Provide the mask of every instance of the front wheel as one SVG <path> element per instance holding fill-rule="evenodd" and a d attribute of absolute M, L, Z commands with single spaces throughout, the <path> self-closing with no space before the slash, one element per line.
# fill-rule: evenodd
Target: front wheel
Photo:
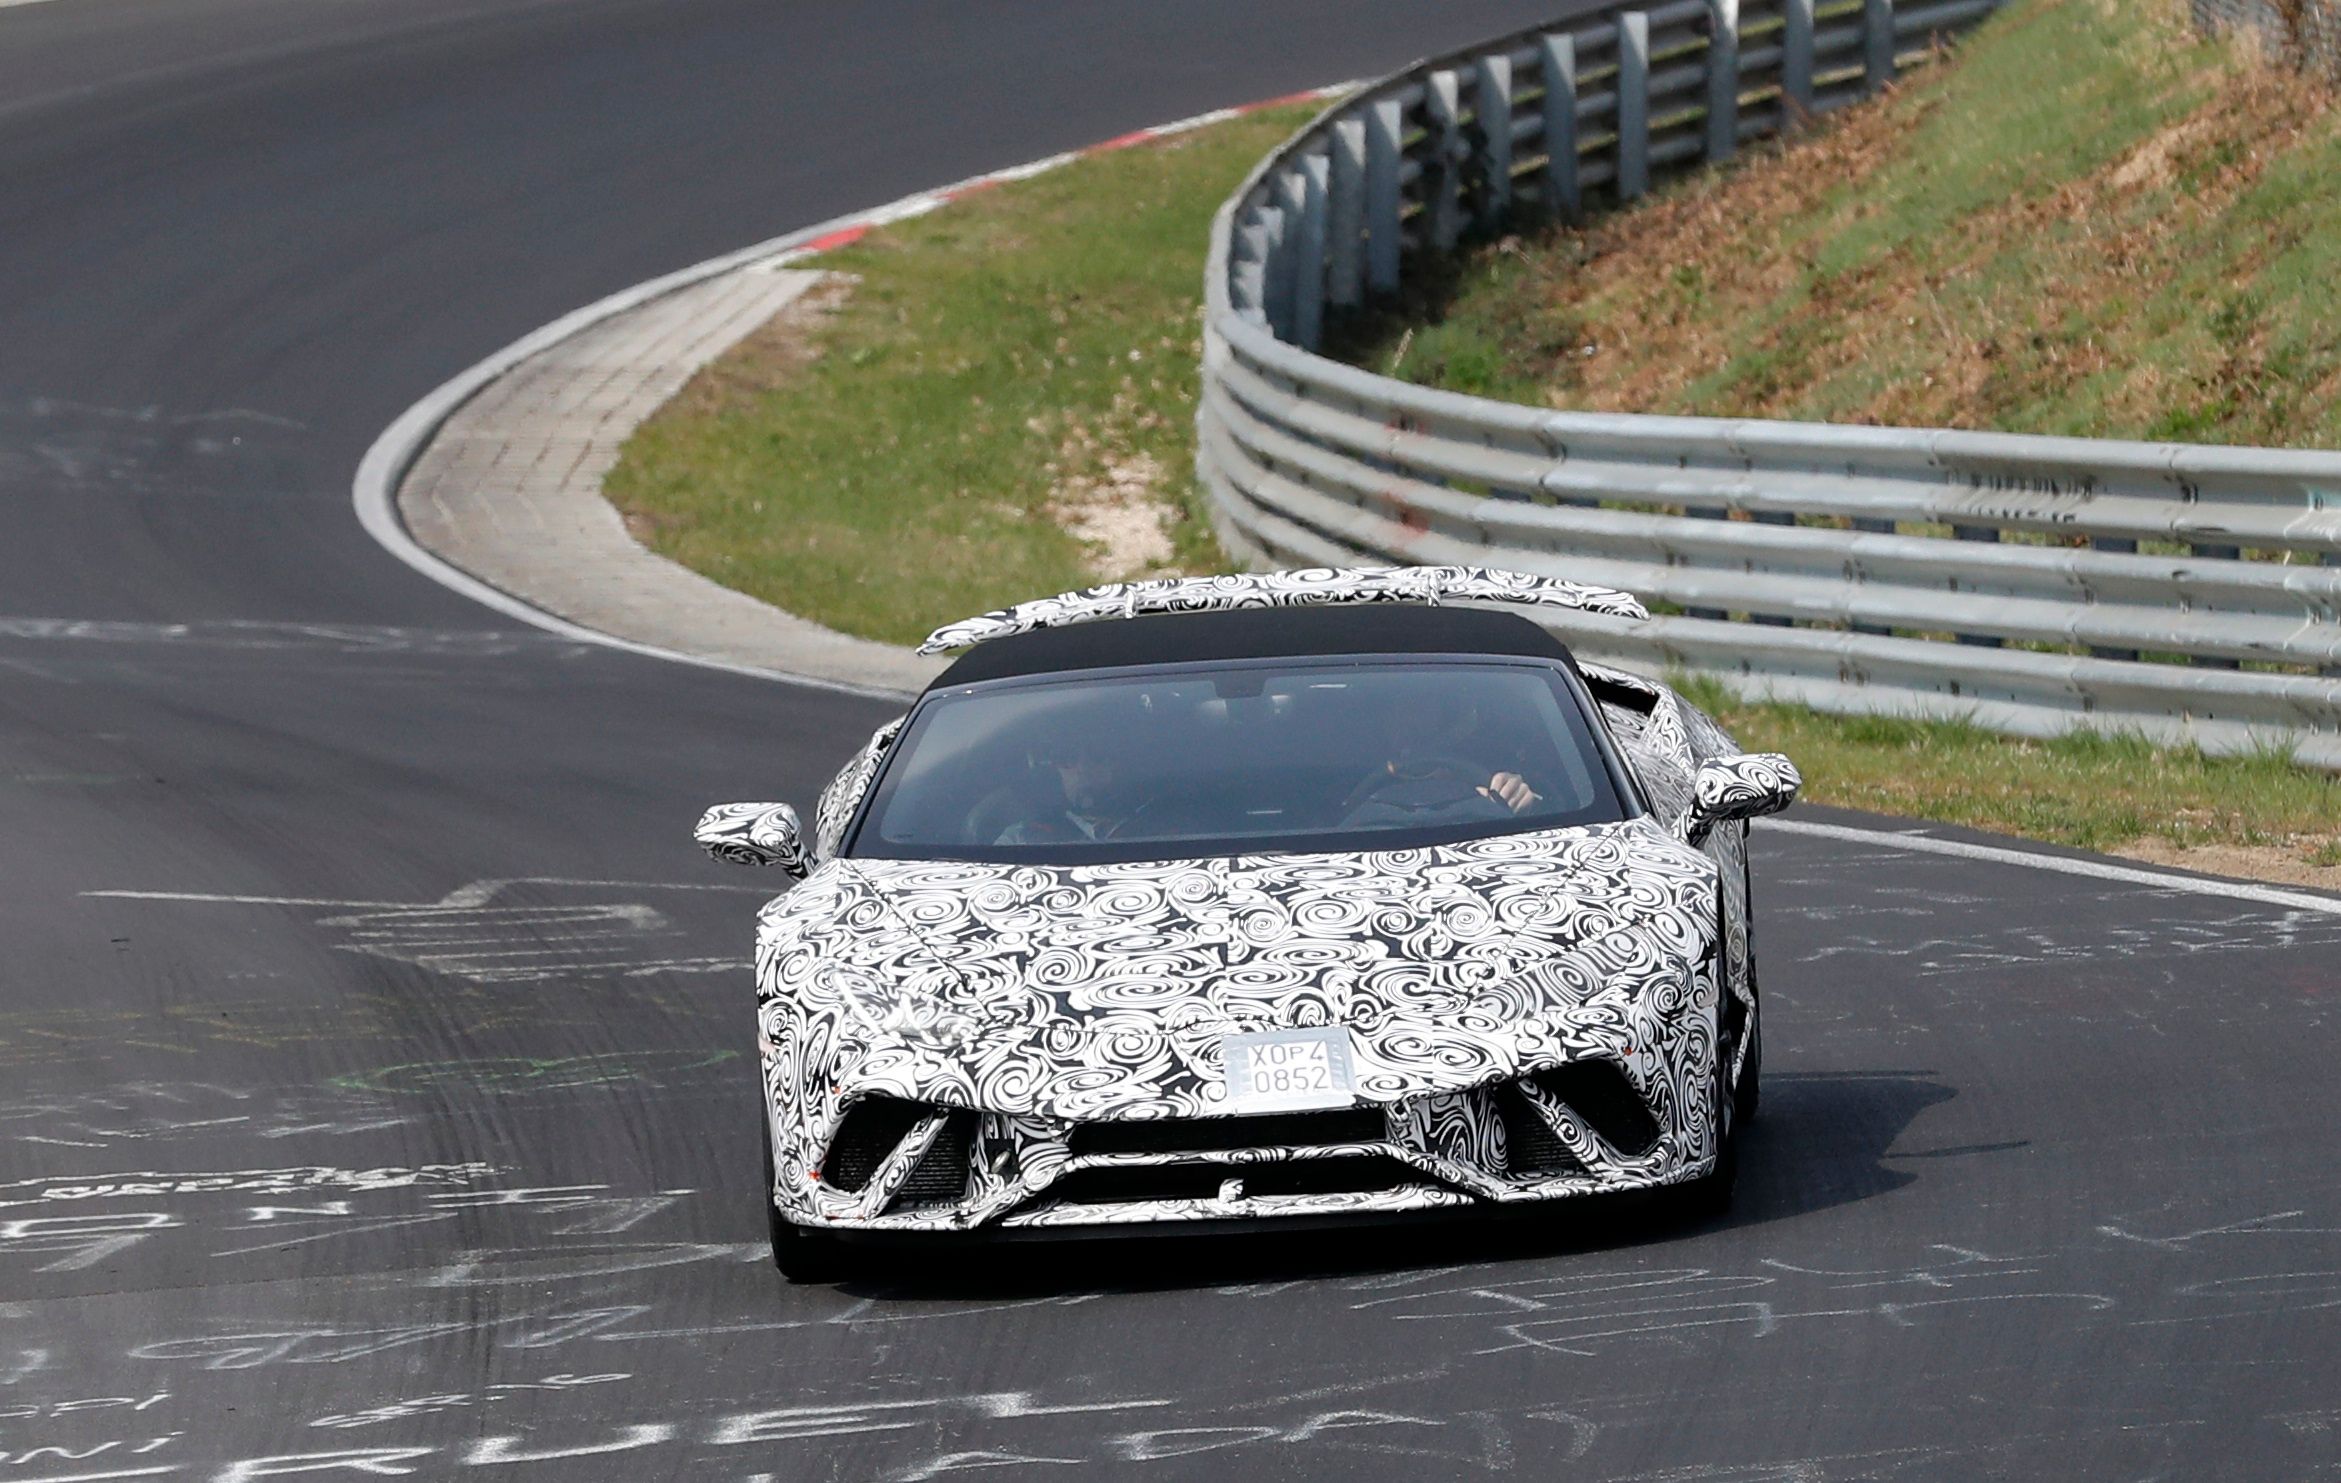
<path fill-rule="evenodd" d="M 1680 1212 L 1687 1219 L 1697 1221 L 1719 1219 L 1728 1213 L 1736 1184 L 1740 1128 L 1755 1110 L 1760 1035 L 1752 1018 L 1748 1027 L 1748 1053 L 1736 1090 L 1732 1085 L 1729 1068 L 1719 1040 L 1711 1096 L 1711 1114 L 1718 1130 L 1719 1148 L 1716 1164 L 1709 1173 L 1677 1186 Z"/>
<path fill-rule="evenodd" d="M 773 1195 L 777 1179 L 769 1125 L 763 1130 L 763 1199 L 774 1266 L 791 1284 L 818 1284 L 838 1282 L 852 1275 L 851 1254 L 834 1234 L 798 1226 L 782 1218 Z"/>

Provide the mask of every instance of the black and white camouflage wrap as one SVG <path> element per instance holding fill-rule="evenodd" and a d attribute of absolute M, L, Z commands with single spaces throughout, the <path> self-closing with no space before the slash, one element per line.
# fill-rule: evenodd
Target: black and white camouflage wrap
<path fill-rule="evenodd" d="M 714 858 L 726 863 L 779 868 L 798 878 L 806 874 L 810 864 L 795 809 L 784 803 L 746 803 L 719 805 L 706 810 L 694 830 L 694 840 Z"/>
<path fill-rule="evenodd" d="M 1744 817 L 1796 785 L 1786 759 L 1741 759 L 1729 736 L 1665 685 L 1585 663 L 1604 720 L 1643 787 L 1651 812 L 1626 822 L 1529 832 L 1419 849 L 1066 866 L 839 858 L 845 829 L 901 724 L 883 726 L 822 794 L 810 847 L 810 875 L 760 914 L 755 961 L 760 1052 L 774 1147 L 776 1209 L 789 1222 L 829 1229 L 942 1230 L 1460 1208 L 1682 1182 L 1714 1169 L 1751 1042 L 1756 988 L 1749 939 Z M 1223 1035 L 1314 1026 L 1347 1029 L 1359 1103 L 1382 1113 L 1382 1138 L 1337 1146 L 1218 1148 L 1207 1161 L 1222 1170 L 1377 1155 L 1406 1167 L 1411 1181 L 1364 1193 L 1250 1194 L 1235 1177 L 1213 1197 L 1085 1203 L 1051 1194 L 1057 1181 L 1084 1170 L 1196 1162 L 1190 1152 L 1074 1154 L 1068 1140 L 1084 1123 L 1224 1116 Z M 1656 1142 L 1630 1154 L 1612 1146 L 1573 1108 L 1520 1077 L 1590 1058 L 1616 1066 L 1656 1120 Z M 819 1172 L 847 1111 L 872 1094 L 933 1107 L 857 1191 L 835 1188 Z M 975 1119 L 968 1180 L 959 1199 L 890 1209 L 954 1110 Z M 1576 1166 L 1563 1174 L 1513 1174 L 1492 1088 L 1517 1085 Z M 715 853 L 745 840 L 745 859 L 774 853 L 770 806 L 746 806 L 700 833 Z M 1015 608 L 984 620 L 1032 627 Z M 956 624 L 954 644 L 993 636 Z M 1722 821 L 1702 835 L 1697 812 Z"/>
<path fill-rule="evenodd" d="M 1109 584 L 1030 601 L 935 629 L 917 652 L 931 655 L 1037 629 L 1153 614 L 1373 602 L 1408 602 L 1435 605 L 1443 601 L 1479 601 L 1566 608 L 1640 622 L 1649 616 L 1638 599 L 1615 589 L 1488 568 L 1453 566 L 1321 569 L 1164 578 Z"/>
<path fill-rule="evenodd" d="M 1779 754 L 1750 754 L 1712 757 L 1701 762 L 1694 776 L 1692 807 L 1686 836 L 1695 844 L 1703 842 L 1706 830 L 1721 822 L 1747 819 L 1778 811 L 1797 796 L 1802 786 L 1801 775 L 1789 758 Z"/>

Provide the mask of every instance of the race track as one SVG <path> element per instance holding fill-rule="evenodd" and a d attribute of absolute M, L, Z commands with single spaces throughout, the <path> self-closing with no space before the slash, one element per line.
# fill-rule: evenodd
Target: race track
<path fill-rule="evenodd" d="M 147 1477 L 923 1478 L 1008 1466 L 1008 1477 L 1773 1479 L 2308 1478 L 2341 1471 L 2341 1149 L 2332 1111 L 2341 914 L 1782 831 L 1758 833 L 1767 1077 L 1733 1219 L 1711 1231 L 1564 1219 L 1539 1227 L 983 1253 L 843 1289 L 786 1287 L 767 1264 L 759 1203 L 746 932 L 769 880 L 705 863 L 687 833 L 706 802 L 810 795 L 887 709 L 873 702 L 638 658 L 524 629 L 432 585 L 369 541 L 350 510 L 352 472 L 378 432 L 439 382 L 542 323 L 635 281 L 857 207 L 1162 120 L 1377 70 L 1544 14 L 1520 0 L 1192 0 L 1182 5 L 699 0 L 53 0 L 0 8 L 0 1178 L 0 1482 Z"/>

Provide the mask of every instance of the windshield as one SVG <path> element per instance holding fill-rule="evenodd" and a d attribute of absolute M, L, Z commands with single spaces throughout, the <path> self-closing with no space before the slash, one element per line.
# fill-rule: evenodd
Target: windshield
<path fill-rule="evenodd" d="M 1378 659 L 1279 661 L 995 683 L 935 694 L 921 705 L 890 759 L 847 853 L 858 856 L 1068 864 L 1261 852 L 1387 849 L 1621 819 L 1628 815 L 1576 692 L 1563 671 L 1548 665 Z"/>

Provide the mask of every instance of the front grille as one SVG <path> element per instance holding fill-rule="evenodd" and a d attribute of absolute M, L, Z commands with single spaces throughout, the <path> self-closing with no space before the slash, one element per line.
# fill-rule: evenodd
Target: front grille
<path fill-rule="evenodd" d="M 1546 1177 L 1583 1171 L 1581 1166 L 1516 1083 L 1503 1083 L 1492 1089 L 1494 1102 L 1506 1135 L 1506 1168 L 1510 1174 Z"/>
<path fill-rule="evenodd" d="M 1529 1079 L 1543 1092 L 1567 1104 L 1605 1142 L 1625 1157 L 1638 1157 L 1655 1145 L 1661 1130 L 1646 1104 L 1617 1063 L 1605 1060 L 1585 1060 L 1540 1072 Z"/>
<path fill-rule="evenodd" d="M 1073 1171 L 1047 1189 L 1048 1198 L 1067 1204 L 1120 1204 L 1164 1200 L 1213 1199 L 1228 1179 L 1241 1180 L 1247 1196 L 1384 1193 L 1421 1182 L 1418 1174 L 1388 1156 L 1372 1155 L 1242 1165 L 1221 1163 L 1108 1167 Z"/>
<path fill-rule="evenodd" d="M 887 1213 L 958 1203 L 965 1196 L 971 1168 L 971 1152 L 977 1115 L 970 1110 L 950 1111 L 929 1150 L 918 1160 L 887 1207 Z"/>
<path fill-rule="evenodd" d="M 1073 1129 L 1068 1143 L 1074 1157 L 1106 1154 L 1214 1153 L 1246 1148 L 1315 1147 L 1382 1142 L 1388 1138 L 1387 1119 L 1378 1107 L 1329 1111 L 1207 1118 L 1087 1123 Z"/>
<path fill-rule="evenodd" d="M 1393 1158 L 1377 1155 L 1305 1160 L 1251 1167 L 1240 1175 L 1247 1195 L 1316 1195 L 1382 1193 L 1420 1182 L 1414 1171 Z"/>
<path fill-rule="evenodd" d="M 1160 1200 L 1203 1199 L 1215 1197 L 1225 1179 L 1234 1175 L 1232 1167 L 1216 1165 L 1106 1167 L 1077 1170 L 1056 1181 L 1047 1191 L 1050 1197 L 1064 1202 L 1080 1204 L 1113 1204 Z"/>
<path fill-rule="evenodd" d="M 833 1188 L 855 1194 L 865 1188 L 880 1166 L 916 1124 L 936 1111 L 925 1104 L 887 1096 L 868 1096 L 849 1106 L 822 1166 L 821 1178 Z"/>

